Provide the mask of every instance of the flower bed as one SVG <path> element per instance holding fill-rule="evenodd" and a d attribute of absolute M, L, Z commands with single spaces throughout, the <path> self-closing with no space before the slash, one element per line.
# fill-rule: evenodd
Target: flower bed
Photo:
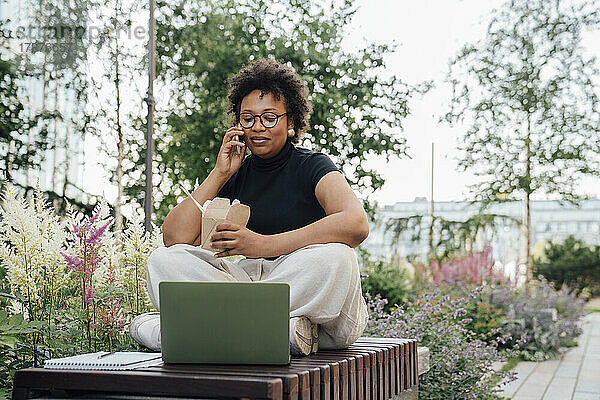
<path fill-rule="evenodd" d="M 556 356 L 564 347 L 573 345 L 581 332 L 579 321 L 582 315 L 584 302 L 565 286 L 560 291 L 544 280 L 535 281 L 527 287 L 517 287 L 494 270 L 489 247 L 480 252 L 434 264 L 428 270 L 428 279 L 418 278 L 419 285 L 406 283 L 406 274 L 398 272 L 399 281 L 377 286 L 367 285 L 369 289 L 378 288 L 384 291 L 398 286 L 389 293 L 397 293 L 401 288 L 405 301 L 401 304 L 390 305 L 380 293 L 364 293 L 369 300 L 370 318 L 366 333 L 375 336 L 407 337 L 416 338 L 421 346 L 427 346 L 431 353 L 430 371 L 421 378 L 419 393 L 423 399 L 497 399 L 498 383 L 506 384 L 513 379 L 512 373 L 492 368 L 495 363 L 516 358 L 538 361 Z M 373 282 L 378 282 L 378 274 L 389 267 L 379 266 L 363 276 Z M 422 272 L 428 269 L 421 264 L 418 268 Z"/>
<path fill-rule="evenodd" d="M 112 232 L 108 206 L 105 202 L 98 205 L 90 217 L 70 210 L 65 219 L 60 219 L 46 203 L 40 193 L 35 193 L 31 201 L 26 201 L 12 186 L 8 185 L 2 195 L 2 207 L 0 211 L 0 354 L 0 388 L 6 396 L 11 387 L 12 375 L 16 369 L 41 365 L 45 359 L 72 355 L 88 351 L 136 349 L 136 345 L 125 330 L 132 316 L 152 309 L 146 290 L 146 260 L 152 250 L 162 244 L 158 228 L 152 236 L 146 233 L 140 221 L 131 221 L 123 232 Z"/>

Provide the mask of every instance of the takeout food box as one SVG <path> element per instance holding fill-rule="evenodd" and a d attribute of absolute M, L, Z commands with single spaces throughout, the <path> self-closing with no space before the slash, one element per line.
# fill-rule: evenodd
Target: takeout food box
<path fill-rule="evenodd" d="M 234 200 L 234 204 L 230 204 L 230 200 L 225 198 L 216 197 L 211 201 L 207 201 L 204 205 L 205 212 L 202 218 L 202 227 L 201 248 L 216 252 L 223 250 L 211 248 L 210 243 L 210 237 L 216 232 L 216 228 L 219 224 L 229 222 L 244 226 L 245 228 L 250 216 L 250 207 L 239 203 Z"/>

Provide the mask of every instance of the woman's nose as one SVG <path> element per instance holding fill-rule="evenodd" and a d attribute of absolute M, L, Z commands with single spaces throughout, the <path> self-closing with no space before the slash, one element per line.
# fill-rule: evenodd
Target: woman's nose
<path fill-rule="evenodd" d="M 256 116 L 255 122 L 252 128 L 253 130 L 258 131 L 263 131 L 266 129 L 262 123 L 262 119 L 258 116 Z"/>

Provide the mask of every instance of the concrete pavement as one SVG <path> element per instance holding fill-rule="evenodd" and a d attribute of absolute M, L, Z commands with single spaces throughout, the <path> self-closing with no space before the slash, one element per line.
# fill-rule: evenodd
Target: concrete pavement
<path fill-rule="evenodd" d="M 583 333 L 578 340 L 579 346 L 569 349 L 560 360 L 551 360 L 539 363 L 531 362 L 522 362 L 517 365 L 514 370 L 517 374 L 517 380 L 510 383 L 503 388 L 501 395 L 514 400 L 600 400 L 600 311 L 585 316 L 583 320 Z"/>

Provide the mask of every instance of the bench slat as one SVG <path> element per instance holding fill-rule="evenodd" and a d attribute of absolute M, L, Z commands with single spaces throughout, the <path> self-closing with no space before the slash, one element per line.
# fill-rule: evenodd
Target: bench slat
<path fill-rule="evenodd" d="M 372 338 L 360 338 L 360 342 L 381 343 L 399 343 L 403 345 L 404 349 L 403 357 L 400 358 L 403 362 L 405 369 L 405 373 L 404 386 L 401 390 L 405 390 L 413 386 L 417 385 L 418 378 L 417 363 L 418 365 L 417 350 L 417 344 L 416 340 L 395 338 Z"/>
<path fill-rule="evenodd" d="M 363 387 L 364 391 L 364 400 L 377 400 L 376 391 L 377 393 L 377 352 L 371 348 L 359 347 L 351 347 L 345 350 L 349 351 L 358 352 L 364 355 L 363 360 L 364 369 L 363 378 L 364 383 Z"/>
<path fill-rule="evenodd" d="M 336 350 L 334 354 L 350 358 L 354 358 L 355 360 L 356 367 L 354 371 L 354 375 L 350 382 L 350 387 L 356 387 L 355 394 L 355 398 L 358 400 L 365 400 L 365 370 L 365 360 L 369 358 L 369 354 L 364 352 L 353 350 L 346 349 L 342 350 Z"/>
<path fill-rule="evenodd" d="M 398 340 L 393 339 L 389 340 L 375 340 L 369 343 L 387 344 L 386 345 L 390 344 L 389 352 L 388 354 L 391 359 L 386 365 L 388 365 L 389 371 L 389 385 L 387 385 L 389 395 L 391 396 L 399 394 L 403 389 L 402 381 L 404 376 L 401 360 L 400 362 L 403 352 L 403 348 L 406 343 L 403 343 Z"/>
<path fill-rule="evenodd" d="M 310 400 L 310 394 L 309 375 L 307 371 L 290 371 L 287 366 L 277 366 L 273 367 L 261 365 L 252 366 L 248 366 L 213 364 L 208 365 L 198 364 L 164 364 L 166 365 L 147 368 L 153 371 L 162 371 L 195 375 L 212 374 L 230 376 L 244 376 L 265 377 L 280 378 L 283 382 L 283 399 L 294 400 Z"/>
<path fill-rule="evenodd" d="M 336 357 L 334 359 L 340 358 L 341 359 L 345 359 L 349 361 L 348 380 L 348 392 L 351 400 L 364 399 L 363 379 L 364 368 L 363 363 L 363 354 L 352 352 L 345 350 L 325 350 L 320 352 L 316 356 Z"/>
<path fill-rule="evenodd" d="M 335 398 L 345 400 L 349 399 L 349 366 L 350 362 L 354 363 L 354 359 L 350 360 L 344 357 L 336 356 L 333 354 L 328 354 L 324 352 L 319 352 L 302 358 L 324 362 L 336 362 L 339 366 L 339 378 L 337 388 L 333 386 L 332 397 Z"/>
<path fill-rule="evenodd" d="M 174 396 L 207 397 L 213 395 L 217 391 L 227 397 L 254 397 L 264 399 L 282 400 L 283 383 L 281 379 L 269 378 L 218 376 L 212 374 L 189 376 L 184 374 L 146 371 L 99 371 L 67 370 L 51 370 L 40 368 L 31 368 L 19 371 L 15 374 L 13 386 L 17 390 L 13 392 L 13 398 L 26 398 L 31 389 L 42 389 L 124 393 L 135 394 L 146 394 L 151 393 L 155 395 Z"/>
<path fill-rule="evenodd" d="M 331 365 L 327 364 L 305 361 L 301 359 L 293 359 L 291 364 L 300 368 L 304 366 L 314 367 L 319 369 L 320 375 L 320 400 L 330 400 L 331 396 L 330 390 L 331 380 L 330 376 L 331 372 Z"/>
<path fill-rule="evenodd" d="M 355 342 L 350 348 L 353 349 L 358 348 L 365 349 L 369 349 L 375 352 L 375 356 L 373 365 L 374 375 L 372 375 L 373 379 L 372 383 L 373 389 L 374 400 L 387 400 L 384 394 L 384 386 L 387 382 L 384 377 L 384 370 L 383 365 L 385 348 L 371 344 Z"/>

